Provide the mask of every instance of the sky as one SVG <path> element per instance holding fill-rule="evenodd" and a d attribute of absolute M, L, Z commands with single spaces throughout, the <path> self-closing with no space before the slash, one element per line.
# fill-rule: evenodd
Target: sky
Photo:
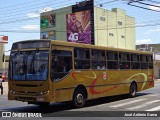
<path fill-rule="evenodd" d="M 39 17 L 40 13 L 71 5 L 75 4 L 77 2 L 83 1 L 81 0 L 49 0 L 1 0 L 0 9 L 0 35 L 5 35 L 9 37 L 8 43 L 5 48 L 6 51 L 10 50 L 13 43 L 19 41 L 31 39 L 39 39 L 40 37 L 40 19 Z M 119 8 L 125 10 L 127 15 L 134 17 L 135 17 L 136 23 L 136 44 L 160 44 L 160 2 L 159 0 L 146 0 L 147 3 L 151 3 L 151 4 L 159 6 L 159 7 L 151 6 L 145 6 L 147 9 L 137 8 L 138 7 L 131 6 L 127 4 L 129 2 L 126 0 L 95 0 L 95 6 L 100 7 L 100 3 L 102 5 L 101 7 L 105 9 L 110 10 L 113 8 Z M 137 6 L 141 5 L 143 4 L 136 3 Z M 152 10 L 146 10 L 150 9 Z M 156 11 L 151 11 L 154 10 Z"/>

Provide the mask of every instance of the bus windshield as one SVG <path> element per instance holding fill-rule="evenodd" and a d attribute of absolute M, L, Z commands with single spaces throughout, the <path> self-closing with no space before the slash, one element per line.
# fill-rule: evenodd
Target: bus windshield
<path fill-rule="evenodd" d="M 48 57 L 49 51 L 31 50 L 33 51 L 17 51 L 11 52 L 10 59 L 10 79 L 13 80 L 45 80 L 47 79 L 48 69 Z"/>

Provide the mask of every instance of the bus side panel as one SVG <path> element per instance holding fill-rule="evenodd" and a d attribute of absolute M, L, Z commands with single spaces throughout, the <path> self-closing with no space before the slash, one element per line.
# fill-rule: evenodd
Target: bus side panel
<path fill-rule="evenodd" d="M 103 97 L 104 96 L 103 87 L 103 80 L 104 82 L 103 77 L 103 71 L 95 71 L 92 73 L 92 77 L 94 77 L 96 77 L 92 79 L 89 84 L 90 84 L 89 87 L 90 85 L 90 89 L 89 93 L 92 94 L 92 98 L 96 98 Z M 95 73 L 95 76 L 94 75 Z"/>
<path fill-rule="evenodd" d="M 141 70 L 141 74 L 139 76 L 139 80 L 138 91 L 140 91 L 154 87 L 153 73 L 153 70 Z"/>
<path fill-rule="evenodd" d="M 73 80 L 71 76 L 71 74 L 70 74 L 64 79 L 62 79 L 58 81 L 53 81 L 53 88 L 55 92 L 54 93 L 55 95 L 54 96 L 56 101 L 59 102 L 68 101 L 72 99 L 73 91 L 74 91 L 74 87 L 76 83 L 77 82 Z"/>
<path fill-rule="evenodd" d="M 150 88 L 154 86 L 154 81 L 152 79 L 153 72 L 151 69 L 150 71 L 146 70 L 132 70 L 130 71 L 126 71 L 125 74 L 126 79 L 125 82 L 126 83 L 124 88 L 125 88 L 126 93 L 129 93 L 129 89 L 130 89 L 131 82 L 135 81 L 137 84 L 138 91 L 140 91 Z"/>
<path fill-rule="evenodd" d="M 103 81 L 104 87 L 103 86 L 104 96 L 110 96 L 122 94 L 124 93 L 124 83 L 123 85 L 124 77 L 124 71 L 114 70 L 108 70 L 107 73 L 107 79 Z"/>
<path fill-rule="evenodd" d="M 139 72 L 140 74 L 141 70 L 126 70 L 125 73 L 125 77 L 124 86 L 124 90 L 126 94 L 129 93 L 131 83 L 134 81 L 137 83 L 137 86 L 140 81 L 139 78 Z M 139 87 L 138 86 L 138 88 L 139 88 Z"/>

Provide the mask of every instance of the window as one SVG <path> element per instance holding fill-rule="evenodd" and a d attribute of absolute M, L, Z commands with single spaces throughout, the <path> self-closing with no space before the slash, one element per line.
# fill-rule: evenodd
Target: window
<path fill-rule="evenodd" d="M 74 62 L 75 66 L 75 69 L 90 69 L 90 53 L 89 49 L 75 48 L 74 52 L 74 56 L 75 64 Z"/>
<path fill-rule="evenodd" d="M 121 35 L 121 38 L 125 38 L 125 36 L 123 35 Z"/>
<path fill-rule="evenodd" d="M 119 53 L 119 65 L 120 69 L 130 69 L 130 54 L 128 53 Z"/>
<path fill-rule="evenodd" d="M 140 55 L 141 60 L 140 58 L 141 62 L 141 69 L 148 69 L 148 56 L 146 55 Z"/>
<path fill-rule="evenodd" d="M 118 52 L 108 51 L 107 54 L 107 68 L 110 69 L 118 69 Z"/>
<path fill-rule="evenodd" d="M 105 51 L 96 50 L 93 50 L 91 51 L 92 55 L 91 53 L 92 57 L 92 69 L 95 69 L 102 70 L 106 69 L 106 65 L 105 56 Z"/>
<path fill-rule="evenodd" d="M 71 51 L 59 50 L 52 50 L 52 54 L 51 58 L 52 56 L 51 63 L 51 76 L 52 80 L 58 81 L 59 80 L 66 76 L 72 69 L 72 53 Z"/>
<path fill-rule="evenodd" d="M 113 33 L 109 33 L 109 36 L 114 36 L 114 34 Z"/>
<path fill-rule="evenodd" d="M 28 51 L 16 52 L 16 51 L 11 53 L 10 60 L 11 61 L 10 64 L 11 72 L 10 79 L 19 80 L 46 80 L 48 76 L 48 59 L 49 51 L 37 50 L 33 51 Z"/>
<path fill-rule="evenodd" d="M 153 56 L 152 55 L 148 55 L 148 59 L 149 69 L 153 69 Z"/>
<path fill-rule="evenodd" d="M 100 17 L 101 22 L 102 21 L 106 21 L 106 20 L 104 17 Z"/>
<path fill-rule="evenodd" d="M 141 68 L 140 65 L 140 58 L 139 54 L 131 54 L 131 69 L 140 69 Z"/>
<path fill-rule="evenodd" d="M 122 22 L 120 21 L 118 21 L 118 25 L 122 25 Z"/>

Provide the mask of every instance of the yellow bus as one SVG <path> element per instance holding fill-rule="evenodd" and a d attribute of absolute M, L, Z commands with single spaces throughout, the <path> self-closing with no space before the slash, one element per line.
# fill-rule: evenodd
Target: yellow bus
<path fill-rule="evenodd" d="M 127 94 L 131 97 L 135 97 L 137 92 L 154 87 L 153 70 L 153 60 L 151 52 L 145 52 L 133 50 L 121 49 L 90 45 L 75 43 L 65 42 L 53 40 L 28 40 L 24 41 L 13 43 L 10 55 L 9 68 L 8 75 L 9 73 L 9 86 L 8 99 L 26 102 L 30 104 L 47 105 L 52 102 L 61 102 L 72 101 L 74 107 L 78 108 L 84 106 L 87 99 L 88 100 L 103 97 L 123 94 Z"/>

